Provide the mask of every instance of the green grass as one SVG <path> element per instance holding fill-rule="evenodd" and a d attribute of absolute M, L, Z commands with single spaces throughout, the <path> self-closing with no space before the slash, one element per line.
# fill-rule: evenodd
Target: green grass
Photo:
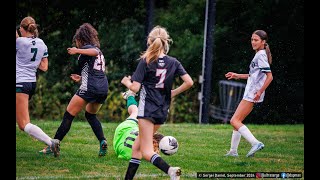
<path fill-rule="evenodd" d="M 300 172 L 304 173 L 304 125 L 247 125 L 256 138 L 265 144 L 265 148 L 257 153 L 254 158 L 247 158 L 246 155 L 250 148 L 250 144 L 242 137 L 238 150 L 239 156 L 238 158 L 223 156 L 230 147 L 230 140 L 232 132 L 231 126 L 226 124 L 203 125 L 195 124 L 166 124 L 161 127 L 159 131 L 165 135 L 171 135 L 177 138 L 179 145 L 179 149 L 177 153 L 171 156 L 161 155 L 166 162 L 173 166 L 181 166 L 183 174 L 181 179 L 196 179 L 196 172 Z M 84 122 L 75 121 L 66 137 L 63 140 L 61 144 L 61 154 L 59 158 L 55 158 L 52 156 L 41 155 L 37 152 L 46 146 L 42 143 L 32 138 L 27 134 L 21 131 L 16 126 L 16 179 L 123 179 L 128 165 L 128 161 L 118 159 L 115 155 L 112 145 L 113 133 L 118 124 L 116 123 L 102 123 L 105 135 L 109 143 L 109 149 L 107 157 L 98 158 L 99 143 L 88 123 Z M 136 179 L 169 179 L 169 177 L 150 163 L 143 160 L 136 175 Z M 52 138 L 61 122 L 56 121 L 37 121 L 33 120 L 32 122 L 44 130 Z"/>

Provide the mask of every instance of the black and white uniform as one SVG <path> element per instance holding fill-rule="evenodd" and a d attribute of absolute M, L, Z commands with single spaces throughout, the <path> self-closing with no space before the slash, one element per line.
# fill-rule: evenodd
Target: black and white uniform
<path fill-rule="evenodd" d="M 107 97 L 108 93 L 108 81 L 107 77 L 105 73 L 105 60 L 103 55 L 100 49 L 92 45 L 86 45 L 81 48 L 81 49 L 85 49 L 94 48 L 98 51 L 98 55 L 96 56 L 89 56 L 80 54 L 78 58 L 78 63 L 79 67 L 81 70 L 81 84 L 79 88 L 76 93 L 76 94 L 82 98 L 87 102 L 91 103 L 92 102 L 96 102 L 102 104 L 103 104 Z"/>
<path fill-rule="evenodd" d="M 42 58 L 48 57 L 48 50 L 46 45 L 41 38 L 34 37 L 18 37 L 16 40 L 16 93 L 24 93 L 29 95 L 29 100 L 34 93 L 36 86 L 36 73 Z"/>
<path fill-rule="evenodd" d="M 151 121 L 155 124 L 163 124 L 166 120 L 171 100 L 171 95 L 172 85 L 176 76 L 181 76 L 187 74 L 184 68 L 181 64 L 176 58 L 168 56 L 164 56 L 163 58 L 159 58 L 158 60 L 151 63 L 147 64 L 145 59 L 141 59 L 138 65 L 136 70 L 132 76 L 132 80 L 141 83 L 142 87 L 140 93 L 139 109 L 138 114 L 138 118 L 142 118 L 147 119 Z"/>

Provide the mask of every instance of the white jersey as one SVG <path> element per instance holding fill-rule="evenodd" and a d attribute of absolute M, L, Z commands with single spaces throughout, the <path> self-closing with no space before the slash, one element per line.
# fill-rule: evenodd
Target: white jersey
<path fill-rule="evenodd" d="M 43 40 L 39 38 L 24 37 L 20 37 L 16 39 L 16 83 L 25 82 L 36 82 L 36 75 L 37 69 L 40 63 L 42 58 L 48 57 L 48 52 L 47 47 L 43 41 Z"/>
<path fill-rule="evenodd" d="M 269 66 L 267 55 L 265 50 L 263 49 L 264 50 L 259 50 L 255 55 L 249 66 L 250 67 L 249 76 L 247 80 L 247 82 L 244 94 L 243 99 L 251 102 L 255 102 L 253 100 L 257 91 L 260 90 L 264 83 L 267 77 L 265 73 L 267 72 L 271 72 L 270 65 Z M 265 92 L 263 92 L 260 97 L 260 99 L 256 102 L 262 102 L 264 98 L 265 94 Z"/>

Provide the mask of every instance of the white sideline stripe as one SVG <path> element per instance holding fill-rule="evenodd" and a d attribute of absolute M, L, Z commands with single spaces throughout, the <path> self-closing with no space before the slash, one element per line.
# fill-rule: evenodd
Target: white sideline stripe
<path fill-rule="evenodd" d="M 123 176 L 117 175 L 98 175 L 96 176 L 78 176 L 74 177 L 56 176 L 33 176 L 19 177 L 15 178 L 21 180 L 40 179 L 82 179 L 99 178 L 115 178 L 122 179 L 124 178 L 124 174 Z M 162 174 L 138 174 L 134 177 L 169 177 L 168 175 Z M 196 178 L 196 173 L 194 174 L 182 174 L 181 177 Z"/>

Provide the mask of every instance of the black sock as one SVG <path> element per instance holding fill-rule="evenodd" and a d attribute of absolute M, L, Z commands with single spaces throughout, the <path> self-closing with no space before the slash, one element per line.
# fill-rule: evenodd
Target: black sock
<path fill-rule="evenodd" d="M 101 141 L 107 139 L 104 136 L 103 130 L 101 124 L 99 120 L 97 119 L 96 114 L 91 114 L 86 111 L 85 114 L 85 116 L 91 127 L 94 133 L 99 141 L 100 143 Z"/>
<path fill-rule="evenodd" d="M 132 180 L 135 175 L 140 164 L 141 160 L 134 158 L 133 158 L 129 161 L 129 165 L 125 176 L 125 180 Z"/>
<path fill-rule="evenodd" d="M 74 116 L 73 116 L 67 111 L 64 113 L 63 120 L 60 125 L 54 137 L 54 139 L 59 139 L 61 141 L 68 132 L 70 130 L 72 122 L 74 118 Z"/>
<path fill-rule="evenodd" d="M 154 154 L 151 158 L 150 161 L 151 163 L 160 169 L 167 174 L 168 174 L 168 170 L 170 167 L 158 154 Z"/>

